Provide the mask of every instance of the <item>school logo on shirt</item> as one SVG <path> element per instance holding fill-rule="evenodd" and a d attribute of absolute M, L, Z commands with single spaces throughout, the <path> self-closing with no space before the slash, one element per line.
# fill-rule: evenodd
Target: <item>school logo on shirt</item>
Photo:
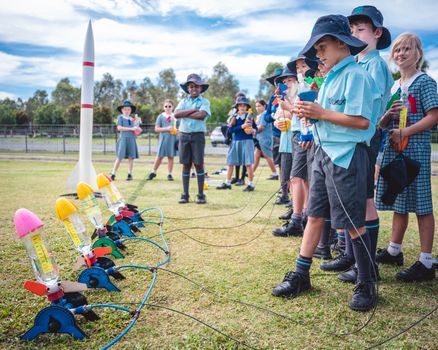
<path fill-rule="evenodd" d="M 334 105 L 344 105 L 346 101 L 345 97 L 344 97 L 340 99 L 335 99 L 337 98 L 330 97 L 328 100 L 329 104 Z"/>

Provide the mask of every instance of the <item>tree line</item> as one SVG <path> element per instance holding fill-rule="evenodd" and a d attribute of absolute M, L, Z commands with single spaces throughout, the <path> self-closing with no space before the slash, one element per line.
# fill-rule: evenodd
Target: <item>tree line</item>
<path fill-rule="evenodd" d="M 162 111 L 162 104 L 165 99 L 170 98 L 176 103 L 182 98 L 183 94 L 172 67 L 159 72 L 155 83 L 148 76 L 139 82 L 130 79 L 124 84 L 121 79 L 116 79 L 109 73 L 105 73 L 101 80 L 95 82 L 94 91 L 94 124 L 111 124 L 118 113 L 116 107 L 128 99 L 137 106 L 137 113 L 144 123 L 154 123 L 156 118 Z M 32 96 L 26 100 L 20 98 L 14 99 L 6 98 L 0 101 L 0 125 L 20 125 L 43 124 L 55 125 L 72 124 L 80 124 L 80 88 L 72 85 L 69 78 L 64 78 L 59 81 L 49 97 L 48 91 L 37 89 Z M 230 72 L 224 63 L 220 62 L 213 67 L 211 76 L 203 76 L 204 80 L 208 82 L 209 88 L 204 96 L 210 100 L 212 115 L 208 123 L 217 124 L 226 120 L 228 112 L 234 103 L 234 96 L 240 90 L 240 83 Z M 268 99 L 272 91 L 271 86 L 266 82 L 265 78 L 273 74 L 274 70 L 282 65 L 279 63 L 269 63 L 260 78 L 259 87 L 256 99 Z M 251 101 L 253 105 L 256 101 Z"/>

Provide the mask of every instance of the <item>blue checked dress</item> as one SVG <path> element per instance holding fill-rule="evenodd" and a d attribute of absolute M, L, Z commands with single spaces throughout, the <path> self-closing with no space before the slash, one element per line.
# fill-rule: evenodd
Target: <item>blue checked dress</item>
<path fill-rule="evenodd" d="M 381 196 L 385 193 L 388 183 L 379 174 L 376 197 L 376 205 L 378 210 L 388 210 L 402 214 L 411 212 L 420 215 L 425 215 L 433 213 L 431 183 L 431 130 L 428 129 L 420 133 L 410 136 L 407 148 L 403 151 L 404 155 L 412 159 L 419 161 L 421 165 L 419 174 L 412 184 L 406 188 L 397 197 L 395 202 L 391 207 L 382 203 Z M 418 122 L 433 108 L 438 108 L 437 84 L 432 78 L 424 74 L 415 79 L 409 88 L 409 95 L 415 97 L 417 113 L 413 114 L 408 110 L 407 127 Z M 397 152 L 389 145 L 389 136 L 386 140 L 382 164 L 382 168 L 388 164 L 396 157 Z M 390 129 L 394 128 L 393 121 L 391 121 L 388 127 Z"/>
<path fill-rule="evenodd" d="M 176 157 L 175 143 L 177 139 L 176 135 L 171 135 L 170 132 L 161 132 L 159 135 L 159 141 L 157 153 L 157 157 Z M 169 121 L 166 121 L 167 117 L 163 112 L 156 118 L 156 126 L 163 128 L 169 127 L 174 125 L 174 117 L 173 114 Z"/>
<path fill-rule="evenodd" d="M 138 149 L 136 141 L 136 136 L 133 131 L 121 131 L 117 142 L 116 149 L 116 156 L 118 159 L 135 158 L 139 158 Z M 134 127 L 133 121 L 131 117 L 125 119 L 122 115 L 118 115 L 117 124 L 123 127 Z"/>

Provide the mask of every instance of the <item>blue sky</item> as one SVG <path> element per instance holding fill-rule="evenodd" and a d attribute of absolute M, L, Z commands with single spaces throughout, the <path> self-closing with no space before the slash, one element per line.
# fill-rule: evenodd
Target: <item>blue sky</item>
<path fill-rule="evenodd" d="M 2 1 L 0 16 L 0 98 L 29 98 L 36 89 L 44 89 L 50 92 L 61 78 L 68 77 L 74 85 L 80 86 L 82 52 L 88 19 L 92 20 L 94 33 L 96 64 L 95 69 L 95 79 L 99 81 L 104 73 L 109 72 L 116 78 L 140 82 L 146 76 L 154 80 L 161 69 L 174 68 L 178 81 L 183 81 L 190 72 L 198 72 L 208 76 L 216 62 L 222 61 L 240 81 L 240 88 L 248 90 L 251 96 L 257 92 L 259 79 L 269 61 L 286 63 L 288 58 L 297 54 L 309 37 L 313 24 L 319 16 L 332 13 L 348 15 L 355 6 L 367 4 L 378 6 L 385 18 L 385 25 L 391 31 L 393 38 L 405 31 L 416 32 L 422 38 L 426 58 L 430 64 L 429 74 L 438 81 L 438 26 L 436 18 L 438 7 L 438 2 L 432 0 L 420 1 L 354 1 L 237 0 L 24 0 Z"/>

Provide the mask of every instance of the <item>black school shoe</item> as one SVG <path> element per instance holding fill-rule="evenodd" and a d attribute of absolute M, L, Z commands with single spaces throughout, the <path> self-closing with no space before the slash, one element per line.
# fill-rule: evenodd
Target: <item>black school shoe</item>
<path fill-rule="evenodd" d="M 290 220 L 292 216 L 293 212 L 293 209 L 288 209 L 286 212 L 279 216 L 279 219 L 282 220 Z"/>
<path fill-rule="evenodd" d="M 151 172 L 148 176 L 147 180 L 152 180 L 153 179 L 157 176 L 156 173 Z"/>
<path fill-rule="evenodd" d="M 354 261 L 345 254 L 341 254 L 334 259 L 328 262 L 321 263 L 320 268 L 325 271 L 338 271 L 340 272 L 345 271 L 349 269 L 353 266 L 354 262 Z"/>
<path fill-rule="evenodd" d="M 396 274 L 396 279 L 400 281 L 407 282 L 416 282 L 429 281 L 435 279 L 435 274 L 436 276 L 435 270 L 433 267 L 429 269 L 424 266 L 420 261 L 416 261 L 412 266 Z"/>
<path fill-rule="evenodd" d="M 230 191 L 232 187 L 224 182 L 221 185 L 216 187 L 217 190 L 230 189 Z"/>
<path fill-rule="evenodd" d="M 267 178 L 265 179 L 270 180 L 279 180 L 279 176 L 277 175 L 272 175 Z"/>
<path fill-rule="evenodd" d="M 177 202 L 180 204 L 185 204 L 189 202 L 189 196 L 188 194 L 184 194 L 184 192 L 181 196 L 180 200 Z"/>
<path fill-rule="evenodd" d="M 170 174 L 168 174 L 167 179 L 169 181 L 174 181 L 174 179 L 172 175 Z"/>
<path fill-rule="evenodd" d="M 235 184 L 238 180 L 237 178 L 233 177 L 231 180 L 231 184 Z"/>
<path fill-rule="evenodd" d="M 247 192 L 251 192 L 255 190 L 255 186 L 251 186 L 249 185 L 242 191 Z"/>
<path fill-rule="evenodd" d="M 297 226 L 292 223 L 292 221 L 289 221 L 284 223 L 282 227 L 272 230 L 272 234 L 275 236 L 280 237 L 287 237 L 291 236 L 300 237 L 303 235 L 303 231 L 302 226 Z"/>
<path fill-rule="evenodd" d="M 197 195 L 196 204 L 205 204 L 207 203 L 205 194 L 200 195 L 200 194 Z"/>
<path fill-rule="evenodd" d="M 291 200 L 287 197 L 284 197 L 282 196 L 280 197 L 276 200 L 274 204 L 277 205 L 284 205 L 289 203 L 290 201 Z"/>
<path fill-rule="evenodd" d="M 310 276 L 304 276 L 293 271 L 286 272 L 286 274 L 282 282 L 272 290 L 272 295 L 278 297 L 294 297 L 307 290 L 311 289 Z"/>
<path fill-rule="evenodd" d="M 115 174 L 111 174 L 110 178 L 111 178 L 112 181 L 114 181 L 116 176 Z"/>
<path fill-rule="evenodd" d="M 338 280 L 345 283 L 351 283 L 356 284 L 357 280 L 358 271 L 356 266 L 354 266 L 350 269 L 342 273 L 337 276 Z M 381 279 L 380 277 L 378 265 L 375 265 L 375 271 L 377 275 L 377 281 L 380 281 Z M 374 270 L 372 268 L 371 270 L 371 274 L 372 280 L 375 280 L 374 274 Z"/>
<path fill-rule="evenodd" d="M 331 260 L 332 258 L 332 257 L 329 244 L 326 246 L 321 248 L 317 246 L 313 255 L 314 258 L 317 258 L 325 260 Z"/>
<path fill-rule="evenodd" d="M 365 312 L 370 310 L 376 305 L 377 299 L 375 284 L 373 282 L 365 283 L 361 282 L 356 285 L 354 289 L 352 298 L 349 305 L 352 310 Z"/>
<path fill-rule="evenodd" d="M 239 179 L 235 182 L 235 186 L 241 186 L 245 185 L 245 184 L 244 180 L 240 179 Z"/>
<path fill-rule="evenodd" d="M 390 255 L 387 250 L 386 248 L 384 249 L 378 249 L 376 255 L 376 261 L 377 263 L 386 264 L 396 264 L 397 266 L 401 266 L 404 264 L 404 260 L 403 253 L 401 252 L 395 256 Z"/>
<path fill-rule="evenodd" d="M 132 175 L 130 174 L 128 174 L 126 180 L 127 181 L 132 181 L 133 179 Z"/>

